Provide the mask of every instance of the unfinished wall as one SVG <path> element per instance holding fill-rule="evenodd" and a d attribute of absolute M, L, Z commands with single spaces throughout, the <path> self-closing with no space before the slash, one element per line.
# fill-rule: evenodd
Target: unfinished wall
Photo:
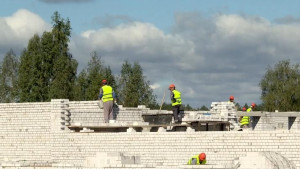
<path fill-rule="evenodd" d="M 92 107 L 96 109 L 94 102 L 69 102 L 66 100 L 53 100 L 52 102 L 40 103 L 0 104 L 0 162 L 4 168 L 9 168 L 8 164 L 29 166 L 35 163 L 46 168 L 82 168 L 97 167 L 97 163 L 91 159 L 96 160 L 103 157 L 98 154 L 105 153 L 123 153 L 129 156 L 134 156 L 139 157 L 139 163 L 128 168 L 138 167 L 143 168 L 147 167 L 166 168 L 182 168 L 189 158 L 193 155 L 203 152 L 207 153 L 208 164 L 220 165 L 224 166 L 229 163 L 235 158 L 245 156 L 247 152 L 275 151 L 281 154 L 300 168 L 300 131 L 297 130 L 299 121 L 298 116 L 294 121 L 290 128 L 294 130 L 258 131 L 245 131 L 241 132 L 237 131 L 195 132 L 153 132 L 111 133 L 77 133 L 64 129 L 65 115 L 71 113 L 80 108 Z M 124 109 L 124 119 L 127 112 L 143 111 L 147 109 L 142 108 Z M 90 112 L 81 114 L 79 110 L 77 113 L 77 120 L 82 116 L 86 116 Z M 113 168 L 120 163 L 112 161 L 110 166 L 105 168 Z M 15 165 L 10 168 L 17 168 Z M 80 105 L 88 104 L 84 106 Z"/>

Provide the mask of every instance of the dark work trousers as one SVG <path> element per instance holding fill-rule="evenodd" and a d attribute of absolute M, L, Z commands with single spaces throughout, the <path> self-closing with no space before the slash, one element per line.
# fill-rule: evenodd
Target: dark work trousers
<path fill-rule="evenodd" d="M 172 107 L 174 108 L 173 109 L 174 121 L 177 122 L 181 122 L 182 121 L 180 113 L 180 106 L 182 105 L 176 105 Z"/>
<path fill-rule="evenodd" d="M 104 112 L 104 122 L 107 123 L 110 121 L 108 120 L 113 120 L 113 100 L 111 100 L 109 101 L 103 102 Z"/>

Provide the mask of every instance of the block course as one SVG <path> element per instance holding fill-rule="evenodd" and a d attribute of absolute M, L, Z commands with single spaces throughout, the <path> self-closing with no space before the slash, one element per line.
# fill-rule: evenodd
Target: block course
<path fill-rule="evenodd" d="M 96 106 L 96 101 L 86 102 L 82 102 L 83 106 L 78 102 L 70 102 L 67 100 L 53 100 L 52 102 L 40 103 L 24 103 L 0 104 L 0 122 L 1 126 L 0 133 L 0 163 L 5 168 L 34 168 L 26 165 L 39 164 L 45 166 L 42 168 L 97 168 L 86 164 L 87 159 L 95 157 L 97 153 L 106 152 L 116 153 L 120 152 L 132 156 L 140 156 L 140 164 L 132 165 L 124 165 L 120 167 L 127 168 L 190 168 L 184 165 L 191 156 L 203 152 L 207 153 L 208 164 L 215 164 L 225 166 L 235 158 L 245 156 L 247 152 L 275 151 L 281 154 L 300 168 L 300 131 L 296 130 L 250 131 L 245 131 L 241 132 L 237 131 L 193 132 L 166 132 L 162 133 L 156 132 L 108 133 L 75 133 L 68 130 L 61 130 L 64 125 L 61 116 L 70 113 L 72 123 L 72 113 L 77 113 L 77 120 L 91 112 L 101 112 Z M 146 108 L 120 108 L 120 112 L 119 120 L 127 121 L 126 116 L 135 117 L 141 121 L 141 117 L 137 114 L 148 112 Z M 78 109 L 84 109 L 91 106 L 91 110 L 81 113 Z M 119 168 L 120 166 L 115 166 L 111 165 L 104 168 Z M 283 128 L 288 128 L 288 125 L 282 125 Z M 29 164 L 23 164 L 22 161 L 27 161 Z M 103 116 L 98 115 L 98 120 Z M 283 123 L 278 119 L 279 123 Z"/>

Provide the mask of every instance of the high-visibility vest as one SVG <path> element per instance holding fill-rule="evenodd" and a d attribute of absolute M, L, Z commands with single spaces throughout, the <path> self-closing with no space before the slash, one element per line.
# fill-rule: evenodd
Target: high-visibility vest
<path fill-rule="evenodd" d="M 206 160 L 204 160 L 200 163 L 199 155 L 194 155 L 188 162 L 187 164 L 190 165 L 194 164 L 192 163 L 194 158 L 195 160 L 196 158 L 196 165 L 199 165 L 206 164 Z"/>
<path fill-rule="evenodd" d="M 178 91 L 176 90 L 171 91 L 173 92 L 175 101 L 174 100 L 170 100 L 172 101 L 172 106 L 181 105 L 181 93 Z"/>
<path fill-rule="evenodd" d="M 103 92 L 102 101 L 105 102 L 112 100 L 113 100 L 113 90 L 111 86 L 106 85 L 102 87 Z"/>
<path fill-rule="evenodd" d="M 248 116 L 243 116 L 242 120 L 240 121 L 241 125 L 248 125 L 250 122 L 250 117 Z M 247 112 L 251 112 L 252 110 L 251 106 L 250 108 L 247 109 Z"/>

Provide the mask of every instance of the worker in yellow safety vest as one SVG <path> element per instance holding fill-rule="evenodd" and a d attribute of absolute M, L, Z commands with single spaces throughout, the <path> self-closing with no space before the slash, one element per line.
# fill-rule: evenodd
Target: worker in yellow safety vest
<path fill-rule="evenodd" d="M 180 107 L 182 103 L 181 98 L 181 94 L 177 89 L 176 91 L 175 86 L 176 85 L 172 84 L 170 86 L 169 84 L 170 96 L 170 97 L 172 104 L 174 118 L 174 122 L 177 123 L 182 121 L 182 118 L 180 112 Z"/>
<path fill-rule="evenodd" d="M 107 85 L 107 80 L 102 80 L 102 85 L 104 85 L 100 88 L 99 99 L 101 99 L 103 101 L 104 117 L 104 121 L 105 123 L 109 123 L 109 120 L 113 120 L 113 103 L 116 96 L 111 86 Z"/>
<path fill-rule="evenodd" d="M 202 153 L 198 155 L 195 155 L 189 160 L 187 164 L 190 165 L 202 165 L 206 164 L 206 154 L 204 153 Z"/>
<path fill-rule="evenodd" d="M 249 125 L 250 121 L 251 121 L 249 116 L 242 116 L 240 121 L 241 127 L 242 128 L 248 128 L 251 126 Z M 256 106 L 256 105 L 257 104 L 253 103 L 252 102 L 251 107 L 250 106 L 247 110 L 247 112 L 251 112 Z"/>

